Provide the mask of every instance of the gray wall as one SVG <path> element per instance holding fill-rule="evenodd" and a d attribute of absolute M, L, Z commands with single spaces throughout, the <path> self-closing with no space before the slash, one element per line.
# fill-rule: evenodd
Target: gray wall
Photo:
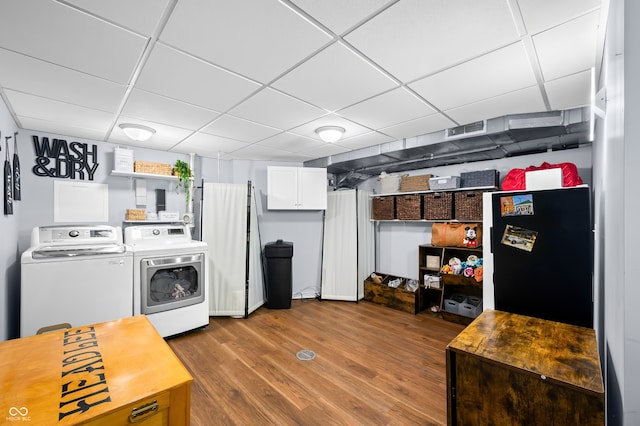
<path fill-rule="evenodd" d="M 30 246 L 30 234 L 33 227 L 54 224 L 53 202 L 54 198 L 53 189 L 55 180 L 68 180 L 34 175 L 32 169 L 36 157 L 32 141 L 32 136 L 47 137 L 50 141 L 54 138 L 63 139 L 69 142 L 78 142 L 97 145 L 99 165 L 93 181 L 83 180 L 78 182 L 107 184 L 109 192 L 109 217 L 108 224 L 116 226 L 122 226 L 126 210 L 132 208 L 145 208 L 145 206 L 136 206 L 135 191 L 135 179 L 111 175 L 114 165 L 113 149 L 116 145 L 104 142 L 70 137 L 26 130 L 22 130 L 21 162 L 23 166 L 23 194 L 22 209 L 19 218 L 19 247 L 22 252 Z M 147 179 L 147 211 L 155 211 L 155 189 L 166 189 L 166 210 L 185 212 L 186 206 L 183 193 L 176 193 L 176 184 L 167 180 Z M 188 161 L 188 155 L 169 153 L 153 150 L 133 147 L 134 157 L 137 160 L 174 164 L 177 159 Z"/>
<path fill-rule="evenodd" d="M 19 261 L 20 251 L 18 243 L 19 221 L 21 214 L 25 209 L 22 201 L 15 202 L 13 215 L 4 215 L 3 204 L 0 208 L 0 242 L 0 342 L 18 333 L 17 324 L 8 322 L 8 318 L 18 316 L 18 307 L 16 300 L 19 293 Z M 4 136 L 12 136 L 18 129 L 7 109 L 4 102 L 0 101 L 0 130 L 2 134 L 0 158 L 4 160 L 6 151 Z M 22 131 L 18 138 L 21 144 L 18 149 L 19 153 L 23 155 L 25 137 Z M 10 147 L 10 154 L 14 154 L 13 142 Z"/>
<path fill-rule="evenodd" d="M 320 291 L 322 248 L 323 211 L 279 211 L 267 210 L 267 166 L 278 166 L 301 167 L 302 163 L 247 161 L 220 162 L 220 168 L 226 171 L 219 176 L 213 172 L 217 160 L 202 158 L 202 174 L 205 182 L 236 183 L 246 184 L 250 180 L 255 191 L 258 216 L 260 237 L 262 245 L 280 239 L 293 243 L 294 252 L 292 261 L 293 287 L 293 298 L 300 298 L 316 297 Z"/>
<path fill-rule="evenodd" d="M 376 226 L 376 258 L 377 272 L 418 279 L 418 245 L 431 243 L 431 223 L 425 222 L 378 222 Z M 591 147 L 584 147 L 579 149 L 575 149 L 486 161 L 440 167 L 411 171 L 410 175 L 431 174 L 438 176 L 458 175 L 462 172 L 489 169 L 499 170 L 501 179 L 513 168 L 525 168 L 532 165 L 538 166 L 545 162 L 553 164 L 565 162 L 572 162 L 577 165 L 582 181 L 587 184 L 591 184 Z M 379 181 L 375 177 L 360 185 L 360 189 L 366 189 L 380 193 Z"/>

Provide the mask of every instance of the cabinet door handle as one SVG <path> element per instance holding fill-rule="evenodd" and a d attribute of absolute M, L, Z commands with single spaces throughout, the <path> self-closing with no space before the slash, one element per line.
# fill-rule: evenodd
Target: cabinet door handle
<path fill-rule="evenodd" d="M 129 417 L 129 423 L 135 423 L 140 422 L 154 415 L 158 412 L 158 404 L 157 400 L 152 401 L 152 402 L 137 408 L 133 408 Z"/>

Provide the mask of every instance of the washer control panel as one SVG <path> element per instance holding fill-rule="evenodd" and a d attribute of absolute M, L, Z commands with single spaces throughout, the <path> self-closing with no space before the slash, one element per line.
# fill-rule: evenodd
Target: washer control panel
<path fill-rule="evenodd" d="M 122 231 L 120 227 L 105 226 L 70 225 L 65 226 L 53 226 L 37 227 L 32 230 L 31 241 L 31 246 L 36 246 L 44 244 L 91 244 L 114 243 L 122 243 Z"/>

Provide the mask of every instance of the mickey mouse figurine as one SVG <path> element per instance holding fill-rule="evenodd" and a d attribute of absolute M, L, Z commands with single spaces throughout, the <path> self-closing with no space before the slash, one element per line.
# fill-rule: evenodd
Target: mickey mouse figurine
<path fill-rule="evenodd" d="M 471 227 L 467 226 L 466 228 L 465 226 L 465 237 L 463 241 L 463 245 L 464 244 L 468 247 L 472 248 L 476 248 L 477 246 L 477 232 L 476 234 L 477 227 Z"/>

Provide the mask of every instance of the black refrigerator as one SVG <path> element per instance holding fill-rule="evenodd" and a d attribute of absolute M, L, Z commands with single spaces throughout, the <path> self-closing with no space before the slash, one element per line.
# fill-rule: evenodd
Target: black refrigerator
<path fill-rule="evenodd" d="M 548 190 L 501 192 L 491 193 L 491 219 L 483 226 L 490 229 L 491 249 L 493 256 L 494 309 L 586 327 L 593 328 L 593 234 L 591 228 L 591 214 L 590 191 L 587 186 Z"/>

